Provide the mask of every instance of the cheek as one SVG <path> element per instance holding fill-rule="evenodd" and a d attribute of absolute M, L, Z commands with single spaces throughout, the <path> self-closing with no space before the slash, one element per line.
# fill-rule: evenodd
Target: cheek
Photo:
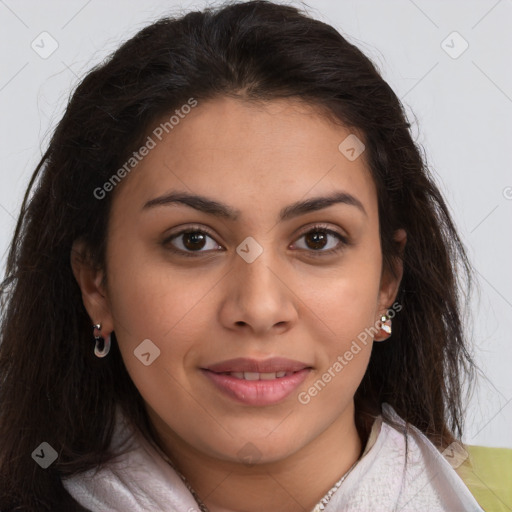
<path fill-rule="evenodd" d="M 371 327 L 375 324 L 376 294 L 376 288 L 369 284 L 365 289 L 363 281 L 359 281 L 354 285 L 353 278 L 339 281 L 317 300 L 312 309 L 319 312 L 319 316 L 325 327 L 325 335 L 318 339 L 323 341 L 321 349 L 318 353 L 318 362 L 319 376 L 326 372 L 324 382 L 333 382 L 332 388 L 343 387 L 345 393 L 354 392 L 363 376 L 367 366 L 371 351 Z M 310 319 L 315 323 L 315 318 Z"/>
<path fill-rule="evenodd" d="M 342 259 L 339 266 L 333 270 L 331 274 L 323 277 L 320 281 L 314 277 L 303 278 L 301 287 L 305 305 L 313 311 L 331 333 L 335 345 L 357 336 L 361 331 L 375 323 L 378 303 L 380 283 L 380 252 L 362 249 L 349 254 L 346 258 Z"/>
<path fill-rule="evenodd" d="M 190 270 L 172 268 L 171 264 L 162 256 L 156 257 L 143 247 L 145 246 L 135 239 L 132 244 L 126 243 L 117 243 L 113 240 L 113 249 L 110 254 L 109 285 L 109 295 L 115 298 L 111 303 L 117 333 L 123 331 L 123 341 L 131 345 L 139 343 L 144 339 L 149 338 L 163 350 L 171 341 L 186 340 L 194 329 L 199 329 L 201 323 L 197 321 L 196 310 L 201 308 L 215 282 L 215 276 L 201 271 L 194 272 L 192 280 Z"/>
<path fill-rule="evenodd" d="M 380 252 L 376 246 L 355 251 L 342 260 L 340 264 L 327 279 L 317 280 L 303 280 L 302 291 L 305 303 L 310 312 L 302 314 L 310 324 L 307 328 L 318 341 L 318 360 L 316 380 L 321 380 L 313 389 L 309 388 L 304 390 L 312 398 L 325 388 L 329 388 L 316 403 L 325 405 L 335 395 L 349 399 L 353 396 L 366 370 L 371 353 L 372 341 L 377 314 L 380 279 Z"/>
<path fill-rule="evenodd" d="M 197 315 L 201 290 L 191 291 L 185 287 L 186 292 L 177 294 L 173 290 L 181 284 L 179 279 L 173 279 L 173 288 L 170 288 L 171 280 L 164 277 L 155 275 L 159 273 L 141 266 L 138 271 L 124 274 L 121 270 L 114 278 L 112 286 L 116 300 L 112 305 L 116 337 L 123 360 L 130 377 L 145 401 L 151 408 L 164 415 L 169 411 L 188 411 L 187 414 L 201 414 L 201 409 L 196 401 L 189 399 L 196 394 L 190 382 L 190 363 L 197 352 L 197 340 L 203 339 L 207 328 L 201 322 L 206 323 L 206 317 Z M 121 275 L 131 275 L 132 279 L 123 279 Z"/>
<path fill-rule="evenodd" d="M 110 305 L 114 321 L 116 337 L 124 363 L 134 383 L 146 401 L 151 404 L 168 399 L 170 395 L 177 397 L 180 386 L 187 388 L 186 375 L 184 369 L 186 358 L 195 350 L 191 342 L 201 338 L 198 333 L 206 329 L 200 324 L 207 321 L 205 317 L 196 315 L 197 307 L 211 286 L 206 280 L 194 287 L 187 286 L 187 277 L 176 272 L 172 273 L 158 262 L 148 258 L 142 253 L 138 253 L 135 247 L 129 252 L 128 247 L 120 244 L 110 253 L 109 284 L 109 296 L 113 298 Z"/>
<path fill-rule="evenodd" d="M 324 421 L 333 421 L 349 405 L 367 369 L 372 349 L 372 328 L 375 324 L 376 299 L 378 292 L 378 275 L 369 268 L 367 272 L 353 272 L 332 281 L 322 294 L 309 295 L 309 301 L 312 311 L 318 312 L 317 316 L 309 314 L 311 324 L 309 328 L 312 333 L 317 332 L 317 361 L 314 377 L 299 392 L 297 400 L 315 418 L 314 422 L 319 429 Z M 323 334 L 318 335 L 319 326 Z"/>

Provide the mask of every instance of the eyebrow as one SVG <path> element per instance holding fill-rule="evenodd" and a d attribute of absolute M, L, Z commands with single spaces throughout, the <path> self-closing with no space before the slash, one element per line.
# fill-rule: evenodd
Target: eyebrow
<path fill-rule="evenodd" d="M 238 220 L 241 214 L 240 210 L 234 209 L 227 205 L 204 196 L 192 194 L 185 192 L 170 192 L 170 193 L 157 197 L 145 203 L 143 210 L 159 206 L 164 206 L 176 204 L 182 204 L 193 208 L 204 213 L 234 221 Z M 367 213 L 362 203 L 354 196 L 346 192 L 341 191 L 337 191 L 327 196 L 312 198 L 294 203 L 282 209 L 279 214 L 280 221 L 290 220 L 303 214 L 320 210 L 335 204 L 344 204 L 356 207 L 367 217 Z"/>

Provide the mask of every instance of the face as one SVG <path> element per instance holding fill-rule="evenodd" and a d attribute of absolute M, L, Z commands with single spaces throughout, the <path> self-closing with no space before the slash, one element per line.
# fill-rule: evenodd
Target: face
<path fill-rule="evenodd" d="M 357 336 L 376 323 L 394 299 L 399 281 L 383 274 L 376 190 L 363 157 L 348 159 L 337 147 L 353 132 L 328 121 L 313 108 L 295 101 L 275 100 L 258 106 L 227 98 L 200 103 L 168 133 L 149 152 L 116 189 L 109 225 L 107 251 L 107 286 L 95 300 L 83 295 L 93 321 L 102 320 L 104 334 L 114 330 L 127 370 L 144 399 L 152 422 L 170 445 L 183 443 L 206 455 L 227 461 L 239 461 L 246 451 L 254 451 L 260 461 L 278 461 L 308 445 L 328 429 L 336 427 L 340 433 L 353 426 L 353 396 L 367 368 L 373 340 L 362 343 Z M 320 203 L 315 201 L 337 195 L 337 201 Z"/>

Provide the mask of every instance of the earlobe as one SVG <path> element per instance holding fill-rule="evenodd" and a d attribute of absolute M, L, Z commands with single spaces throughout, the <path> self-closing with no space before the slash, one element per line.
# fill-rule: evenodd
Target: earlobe
<path fill-rule="evenodd" d="M 103 284 L 104 276 L 104 271 L 95 267 L 92 263 L 85 243 L 81 240 L 74 241 L 71 251 L 70 260 L 73 274 L 81 290 L 83 302 L 91 320 L 91 326 L 101 322 L 104 332 L 110 332 L 114 329 L 107 294 Z"/>
<path fill-rule="evenodd" d="M 387 340 L 392 335 L 392 316 L 388 316 L 388 312 L 396 299 L 403 274 L 403 267 L 404 253 L 407 236 L 405 229 L 398 229 L 393 236 L 395 243 L 399 245 L 398 250 L 398 257 L 393 260 L 393 269 L 384 269 L 382 274 L 379 297 L 379 321 L 377 322 L 379 326 L 379 333 L 374 337 L 374 341 L 379 342 Z"/>

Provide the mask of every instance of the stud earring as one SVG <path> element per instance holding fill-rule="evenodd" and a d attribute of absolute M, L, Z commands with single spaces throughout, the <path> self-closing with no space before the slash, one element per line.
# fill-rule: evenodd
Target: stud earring
<path fill-rule="evenodd" d="M 374 341 L 378 341 L 378 342 L 387 340 L 391 334 L 392 332 L 391 322 L 392 322 L 390 317 L 384 314 L 383 316 L 382 314 L 379 322 L 380 324 L 380 330 L 386 333 L 385 338 L 381 340 L 374 339 Z"/>
<path fill-rule="evenodd" d="M 96 329 L 100 334 L 101 328 L 101 324 L 99 323 L 94 325 L 93 326 L 93 334 L 96 342 L 95 343 L 94 354 L 99 358 L 103 358 L 109 353 L 111 344 L 111 336 L 109 335 L 105 338 L 103 338 L 99 335 L 95 335 L 94 332 Z M 100 346 L 103 345 L 103 348 Z"/>

